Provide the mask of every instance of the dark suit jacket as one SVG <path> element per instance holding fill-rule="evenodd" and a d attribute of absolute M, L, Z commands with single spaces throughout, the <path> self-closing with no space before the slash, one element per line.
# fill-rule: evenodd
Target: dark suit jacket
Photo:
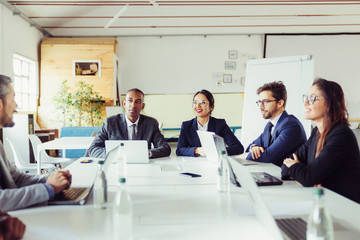
<path fill-rule="evenodd" d="M 201 147 L 200 140 L 196 131 L 198 131 L 197 118 L 193 119 L 182 123 L 181 130 L 177 146 L 176 154 L 179 156 L 195 156 L 194 151 L 197 147 Z M 225 119 L 217 119 L 213 117 L 210 117 L 208 128 L 208 132 L 213 132 L 218 135 L 224 138 L 225 143 L 228 145 L 227 150 L 228 155 L 234 155 L 243 153 L 244 149 L 240 142 L 235 136 L 231 130 L 226 123 Z"/>
<path fill-rule="evenodd" d="M 249 151 L 252 144 L 254 144 L 263 147 L 265 150 L 258 159 L 253 159 L 250 152 L 246 159 L 256 161 L 276 164 L 277 166 L 281 166 L 284 159 L 294 153 L 296 149 L 302 145 L 306 140 L 306 135 L 303 127 L 299 120 L 295 116 L 291 115 L 284 111 L 277 123 L 273 132 L 272 142 L 270 145 L 268 144 L 269 134 L 269 124 L 267 124 L 262 134 L 255 140 L 249 145 L 246 151 Z"/>
<path fill-rule="evenodd" d="M 337 125 L 332 128 L 326 137 L 323 149 L 315 159 L 318 129 L 314 128 L 310 137 L 307 142 L 300 147 L 295 153 L 297 155 L 300 162 L 294 164 L 288 169 L 284 164 L 282 167 L 282 177 L 286 178 L 288 175 L 299 182 L 306 187 L 310 187 L 318 184 L 322 184 L 322 186 L 360 203 L 360 156 L 358 144 L 355 136 L 351 129 L 345 125 Z"/>
<path fill-rule="evenodd" d="M 128 132 L 125 114 L 120 114 L 106 118 L 103 123 L 102 128 L 97 135 L 88 150 L 90 157 L 94 157 L 105 158 L 106 154 L 105 147 L 105 140 L 128 140 Z M 137 140 L 147 140 L 148 144 L 148 148 L 152 155 L 151 158 L 156 158 L 169 156 L 171 152 L 170 148 L 159 129 L 159 125 L 156 119 L 144 115 L 140 115 L 140 117 L 137 128 Z M 155 148 L 151 149 L 151 144 L 152 142 Z"/>

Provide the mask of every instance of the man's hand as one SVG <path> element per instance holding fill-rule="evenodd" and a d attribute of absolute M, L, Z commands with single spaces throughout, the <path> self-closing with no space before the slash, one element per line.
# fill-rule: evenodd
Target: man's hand
<path fill-rule="evenodd" d="M 69 171 L 67 170 L 60 170 L 48 176 L 46 183 L 50 184 L 53 187 L 55 194 L 59 193 L 65 189 L 69 188 L 71 184 L 72 178 L 72 177 Z"/>
<path fill-rule="evenodd" d="M 7 213 L 1 212 L 0 215 L 0 240 L 5 239 L 3 240 L 12 239 L 20 239 L 23 237 L 25 230 L 26 226 L 17 218 L 9 215 Z"/>
<path fill-rule="evenodd" d="M 199 154 L 201 156 L 206 156 L 206 155 L 203 148 L 201 147 L 197 147 L 199 148 L 196 148 L 194 153 L 197 154 Z"/>
<path fill-rule="evenodd" d="M 261 157 L 261 155 L 264 151 L 264 148 L 259 146 L 255 146 L 251 147 L 251 154 L 253 159 L 257 159 Z"/>
<path fill-rule="evenodd" d="M 289 168 L 294 164 L 298 162 L 299 162 L 298 158 L 296 154 L 293 154 L 294 159 L 288 158 L 287 158 L 282 162 Z"/>

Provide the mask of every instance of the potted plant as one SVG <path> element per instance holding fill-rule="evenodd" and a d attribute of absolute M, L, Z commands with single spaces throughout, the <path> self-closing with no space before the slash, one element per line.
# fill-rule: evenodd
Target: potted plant
<path fill-rule="evenodd" d="M 92 127 L 101 125 L 102 121 L 102 116 L 101 114 L 104 103 L 102 99 L 103 97 L 98 95 L 98 93 L 93 90 L 93 86 L 85 84 L 83 81 L 80 81 L 75 84 L 75 90 L 71 91 L 69 86 L 67 85 L 68 81 L 64 80 L 62 83 L 60 88 L 56 95 L 53 98 L 53 103 L 55 107 L 58 112 L 58 121 L 60 120 L 62 122 L 62 126 L 92 126 Z"/>

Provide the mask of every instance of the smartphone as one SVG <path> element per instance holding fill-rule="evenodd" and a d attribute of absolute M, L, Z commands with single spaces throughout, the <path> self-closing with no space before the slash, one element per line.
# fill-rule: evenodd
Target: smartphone
<path fill-rule="evenodd" d="M 94 161 L 90 159 L 85 159 L 87 160 L 82 160 L 81 163 L 90 163 Z"/>
<path fill-rule="evenodd" d="M 179 173 L 184 176 L 193 178 L 197 177 L 201 177 L 201 175 L 187 172 L 183 173 Z"/>

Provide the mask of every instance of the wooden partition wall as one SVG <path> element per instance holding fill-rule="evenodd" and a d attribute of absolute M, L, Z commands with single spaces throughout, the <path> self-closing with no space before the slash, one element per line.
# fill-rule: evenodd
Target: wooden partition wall
<path fill-rule="evenodd" d="M 45 38 L 41 44 L 40 86 L 40 100 L 38 110 L 38 123 L 43 128 L 51 128 L 56 127 L 53 120 L 54 116 L 53 112 L 54 108 L 52 102 L 53 97 L 59 89 L 63 80 L 68 80 L 68 84 L 72 90 L 77 82 L 81 80 L 94 86 L 94 90 L 104 97 L 106 106 L 113 106 L 114 94 L 114 57 L 116 42 L 116 38 Z"/>

